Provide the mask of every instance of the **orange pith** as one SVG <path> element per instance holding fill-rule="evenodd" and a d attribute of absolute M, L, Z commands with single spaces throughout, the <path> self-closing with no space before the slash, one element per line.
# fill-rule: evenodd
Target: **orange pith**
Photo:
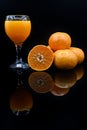
<path fill-rule="evenodd" d="M 54 82 L 51 76 L 51 75 L 46 72 L 34 72 L 32 73 L 31 73 L 28 79 L 28 82 L 30 86 L 35 92 L 40 93 L 46 93 L 50 91 L 53 87 L 54 86 Z"/>
<path fill-rule="evenodd" d="M 51 34 L 48 40 L 48 43 L 52 50 L 55 51 L 61 49 L 68 49 L 71 45 L 71 38 L 69 34 L 64 32 L 56 32 L 52 34 Z"/>
<path fill-rule="evenodd" d="M 42 45 L 37 45 L 33 47 L 30 51 L 28 55 L 28 63 L 29 65 L 33 70 L 40 71 L 46 70 L 52 65 L 54 57 L 53 55 L 53 51 L 48 48 L 46 47 L 48 46 Z"/>

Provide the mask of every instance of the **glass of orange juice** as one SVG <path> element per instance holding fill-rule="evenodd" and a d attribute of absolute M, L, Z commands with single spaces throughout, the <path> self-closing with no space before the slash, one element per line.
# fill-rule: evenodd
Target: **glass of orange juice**
<path fill-rule="evenodd" d="M 29 67 L 28 63 L 23 62 L 21 53 L 22 46 L 25 41 L 29 36 L 31 32 L 31 21 L 29 16 L 27 15 L 7 15 L 5 21 L 5 31 L 7 35 L 11 40 L 14 44 L 16 49 L 16 60 L 12 65 L 11 63 L 10 68 L 15 69 L 28 69 Z"/>

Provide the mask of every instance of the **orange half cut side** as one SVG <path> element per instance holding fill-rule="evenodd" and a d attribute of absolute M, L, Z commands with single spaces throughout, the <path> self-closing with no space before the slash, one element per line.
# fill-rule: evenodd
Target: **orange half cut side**
<path fill-rule="evenodd" d="M 53 62 L 54 57 L 53 52 L 53 51 L 48 48 L 46 47 L 48 46 L 42 45 L 37 45 L 33 47 L 30 51 L 28 55 L 28 63 L 30 67 L 34 70 L 38 71 L 42 71 L 46 70 L 51 67 L 51 66 Z"/>

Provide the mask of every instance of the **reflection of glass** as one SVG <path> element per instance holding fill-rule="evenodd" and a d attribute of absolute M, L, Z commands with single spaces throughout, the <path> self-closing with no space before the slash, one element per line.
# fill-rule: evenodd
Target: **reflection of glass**
<path fill-rule="evenodd" d="M 11 96 L 10 99 L 10 108 L 14 114 L 18 116 L 30 114 L 29 113 L 33 105 L 33 101 L 32 96 L 30 93 L 30 92 L 23 88 L 17 88 Z"/>
<path fill-rule="evenodd" d="M 51 76 L 51 75 L 46 72 L 35 72 L 31 73 L 28 79 L 28 82 L 30 86 L 35 92 L 40 93 L 46 93 L 50 91 L 54 86 L 54 82 Z"/>
<path fill-rule="evenodd" d="M 14 69 L 17 68 L 27 69 L 29 67 L 27 63 L 25 63 L 22 61 L 21 50 L 22 46 L 24 42 L 28 37 L 30 35 L 31 29 L 31 22 L 29 16 L 25 15 L 7 15 L 5 21 L 5 31 L 7 35 L 13 42 L 16 48 L 16 62 L 9 67 Z"/>
<path fill-rule="evenodd" d="M 33 99 L 32 95 L 26 87 L 24 83 L 23 76 L 26 76 L 22 74 L 24 73 L 17 73 L 17 84 L 16 88 L 12 94 L 11 95 L 9 100 L 10 108 L 14 114 L 18 116 L 22 116 L 28 114 L 29 114 L 29 113 L 33 106 Z"/>

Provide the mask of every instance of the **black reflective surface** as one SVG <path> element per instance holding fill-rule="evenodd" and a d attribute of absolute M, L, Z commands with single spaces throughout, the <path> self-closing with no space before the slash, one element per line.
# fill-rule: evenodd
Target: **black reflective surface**
<path fill-rule="evenodd" d="M 11 70 L 7 68 L 8 69 L 1 70 L 1 71 L 3 75 L 0 74 L 1 78 L 0 79 L 0 128 L 5 130 L 6 129 L 10 129 L 8 130 L 15 129 L 53 129 L 67 129 L 78 130 L 84 127 L 86 119 L 86 100 L 87 96 L 86 92 L 87 90 L 86 86 L 87 70 L 85 60 L 84 63 L 78 66 L 72 70 L 64 71 L 56 70 L 56 68 L 52 67 L 49 70 L 41 72 L 34 71 L 29 68 L 30 69 L 21 73 L 21 74 Z"/>
<path fill-rule="evenodd" d="M 60 0 L 62 1 L 56 0 L 14 0 L 0 0 L 0 130 L 42 130 L 86 130 L 87 128 L 87 69 L 87 0 Z M 69 33 L 72 39 L 72 46 L 74 46 L 82 48 L 85 54 L 85 59 L 83 63 L 79 66 L 72 70 L 68 71 L 63 71 L 57 70 L 52 66 L 49 70 L 42 72 L 36 72 L 29 68 L 29 69 L 21 74 L 17 74 L 17 73 L 9 69 L 9 65 L 15 61 L 15 49 L 14 45 L 11 41 L 6 35 L 4 29 L 4 24 L 5 16 L 9 14 L 25 14 L 30 16 L 32 24 L 32 28 L 30 36 L 23 45 L 22 52 L 23 61 L 27 62 L 27 55 L 32 47 L 39 43 L 47 45 L 49 36 L 54 32 L 59 31 L 63 31 Z"/>

